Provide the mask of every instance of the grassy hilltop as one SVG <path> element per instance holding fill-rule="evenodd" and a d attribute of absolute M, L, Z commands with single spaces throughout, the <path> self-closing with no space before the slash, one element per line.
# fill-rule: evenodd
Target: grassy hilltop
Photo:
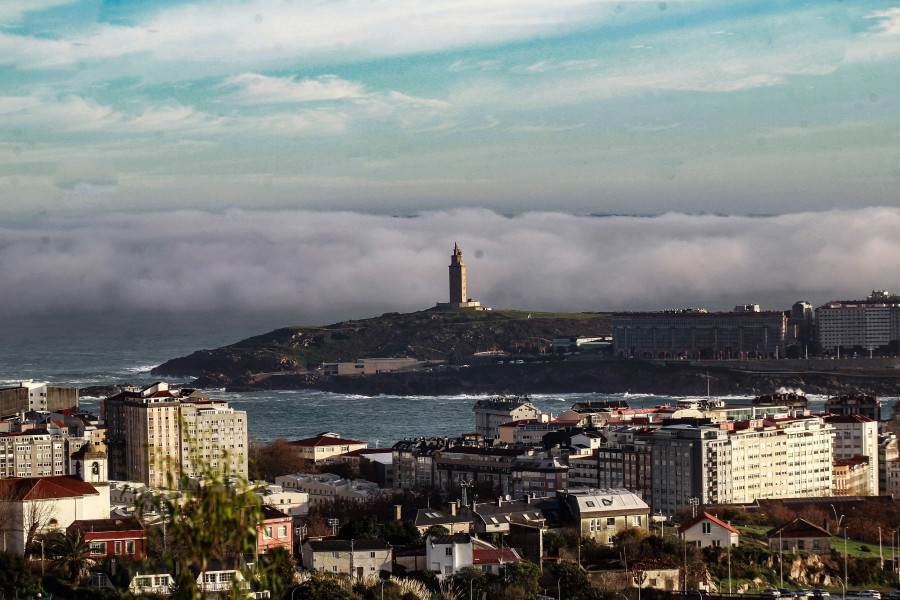
<path fill-rule="evenodd" d="M 214 350 L 200 350 L 188 356 L 170 360 L 153 370 L 155 375 L 233 378 L 253 373 L 276 373 L 305 371 L 324 362 L 345 361 L 377 357 L 404 357 L 448 361 L 452 363 L 467 362 L 475 352 L 495 349 L 513 353 L 545 347 L 549 350 L 552 338 L 569 335 L 594 336 L 610 333 L 610 315 L 603 313 L 555 313 L 514 310 L 477 311 L 469 309 L 439 310 L 431 309 L 412 313 L 389 313 L 373 318 L 344 321 L 324 326 L 303 326 L 282 328 Z"/>

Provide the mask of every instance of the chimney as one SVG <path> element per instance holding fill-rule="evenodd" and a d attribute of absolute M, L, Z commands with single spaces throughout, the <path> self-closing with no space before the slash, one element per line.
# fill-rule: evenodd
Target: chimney
<path fill-rule="evenodd" d="M 402 516 L 402 505 L 395 505 L 394 508 L 394 513 L 395 519 L 396 521 L 400 521 Z"/>
<path fill-rule="evenodd" d="M 503 503 L 503 501 L 502 497 L 498 497 L 497 500 L 497 505 L 498 507 L 502 507 Z"/>
<path fill-rule="evenodd" d="M 449 506 L 450 506 L 450 514 L 455 517 L 457 513 L 457 506 L 456 502 L 451 502 Z"/>

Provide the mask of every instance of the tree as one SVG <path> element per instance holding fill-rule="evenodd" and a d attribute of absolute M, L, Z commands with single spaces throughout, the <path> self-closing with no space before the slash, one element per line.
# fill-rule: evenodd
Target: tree
<path fill-rule="evenodd" d="M 166 557 L 167 566 L 175 578 L 178 597 L 187 600 L 201 600 L 206 592 L 198 588 L 196 577 L 199 572 L 202 582 L 214 559 L 232 559 L 256 553 L 257 525 L 262 519 L 261 501 L 244 480 L 233 476 L 203 458 L 196 447 L 189 449 L 193 456 L 190 461 L 198 475 L 198 480 L 192 480 L 177 462 L 171 463 L 168 472 L 168 488 L 181 490 L 181 497 L 163 494 L 153 491 L 137 500 L 136 510 L 140 516 L 149 508 L 155 510 L 167 519 L 167 527 L 176 543 L 169 547 Z M 231 597 L 243 597 L 245 593 L 234 585 Z M 223 465 L 231 464 L 226 453 L 218 458 Z M 253 575 L 247 571 L 244 578 L 252 579 Z"/>
<path fill-rule="evenodd" d="M 543 531 L 543 542 L 544 554 L 550 556 L 558 556 L 559 549 L 566 546 L 566 540 L 561 534 L 551 531 Z"/>
<path fill-rule="evenodd" d="M 54 557 L 51 563 L 51 568 L 62 577 L 71 581 L 76 589 L 82 580 L 90 575 L 90 569 L 93 564 L 89 554 L 91 545 L 84 539 L 80 531 L 76 530 L 71 536 L 60 535 L 55 537 L 50 544 L 50 554 Z"/>
<path fill-rule="evenodd" d="M 553 578 L 557 580 L 564 598 L 572 598 L 578 595 L 579 592 L 588 585 L 586 571 L 576 563 L 571 561 L 559 561 L 551 566 L 549 570 Z"/>
<path fill-rule="evenodd" d="M 310 464 L 302 458 L 296 447 L 292 446 L 285 438 L 279 438 L 268 444 L 261 444 L 255 441 L 251 443 L 248 454 L 248 472 L 251 479 L 262 479 L 273 482 L 278 476 L 307 471 Z"/>
<path fill-rule="evenodd" d="M 52 524 L 56 522 L 56 511 L 52 500 L 47 501 L 37 500 L 30 500 L 23 503 L 23 526 L 26 534 L 25 545 L 26 551 L 30 551 L 35 541 L 37 534 L 43 532 Z"/>
<path fill-rule="evenodd" d="M 427 538 L 431 536 L 444 536 L 449 535 L 449 531 L 444 526 L 438 525 L 433 525 L 428 527 L 422 535 L 423 538 Z"/>
<path fill-rule="evenodd" d="M 267 586 L 273 598 L 278 598 L 282 597 L 295 581 L 296 569 L 296 560 L 286 548 L 278 547 L 273 552 L 261 556 L 260 561 L 266 563 L 270 567 L 266 570 L 268 574 Z"/>
<path fill-rule="evenodd" d="M 0 551 L 0 590 L 11 593 L 16 592 L 22 595 L 39 591 L 39 581 L 32 573 L 30 565 L 24 555 L 7 551 Z"/>
<path fill-rule="evenodd" d="M 487 574 L 478 567 L 472 566 L 467 566 L 458 570 L 455 574 L 451 576 L 451 581 L 453 588 L 456 592 L 458 597 L 464 597 L 468 598 L 469 591 L 472 590 L 473 595 L 477 592 L 483 589 L 487 581 Z"/>
<path fill-rule="evenodd" d="M 532 596 L 540 591 L 539 580 L 542 575 L 541 569 L 536 564 L 526 560 L 521 560 L 514 562 L 506 563 L 503 568 L 501 576 L 506 586 L 519 588 L 524 591 L 527 596 Z"/>

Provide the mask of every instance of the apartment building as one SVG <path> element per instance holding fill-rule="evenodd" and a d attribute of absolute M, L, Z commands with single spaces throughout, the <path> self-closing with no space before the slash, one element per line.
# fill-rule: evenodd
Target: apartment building
<path fill-rule="evenodd" d="M 58 434 L 51 434 L 44 428 L 21 432 L 0 434 L 0 478 L 15 477 L 37 477 L 70 474 L 66 436 Z"/>
<path fill-rule="evenodd" d="M 437 454 L 434 459 L 434 465 L 436 477 L 436 486 L 445 494 L 454 495 L 459 493 L 461 483 L 465 481 L 483 489 L 488 493 L 504 496 L 514 492 L 512 477 L 512 465 L 518 458 L 528 455 L 525 448 L 506 448 L 454 446 Z"/>
<path fill-rule="evenodd" d="M 478 401 L 473 408 L 475 415 L 476 433 L 486 438 L 494 439 L 499 437 L 499 426 L 506 423 L 531 419 L 538 419 L 542 413 L 525 397 L 497 397 Z"/>
<path fill-rule="evenodd" d="M 652 463 L 652 508 L 668 516 L 690 504 L 692 498 L 701 504 L 749 503 L 761 498 L 830 496 L 832 488 L 832 426 L 819 417 L 804 416 L 776 419 L 760 419 L 711 425 L 676 425 L 663 427 L 644 436 L 650 447 Z"/>
<path fill-rule="evenodd" d="M 392 457 L 394 477 L 394 487 L 402 489 L 414 489 L 427 490 L 435 486 L 436 478 L 434 459 L 440 452 L 448 448 L 455 443 L 461 443 L 461 440 L 452 440 L 446 437 L 439 437 L 403 439 L 392 446 Z"/>
<path fill-rule="evenodd" d="M 829 398 L 826 402 L 825 407 L 825 413 L 834 415 L 847 416 L 856 414 L 865 416 L 875 421 L 881 421 L 881 410 L 882 402 L 875 396 L 855 394 L 849 394 Z"/>
<path fill-rule="evenodd" d="M 844 416 L 836 415 L 826 416 L 825 420 L 834 429 L 833 448 L 833 455 L 835 459 L 852 459 L 856 457 L 863 456 L 868 458 L 867 475 L 868 482 L 862 495 L 877 495 L 879 490 L 878 476 L 879 472 L 878 461 L 879 456 L 878 439 L 878 422 L 864 416 L 855 414 Z"/>
<path fill-rule="evenodd" d="M 560 494 L 561 505 L 568 509 L 582 537 L 589 537 L 601 544 L 612 545 L 612 538 L 620 531 L 626 528 L 638 528 L 646 531 L 649 527 L 651 510 L 649 506 L 638 496 L 619 487 L 618 489 L 594 489 L 571 490 Z"/>
<path fill-rule="evenodd" d="M 816 308 L 815 315 L 819 340 L 825 350 L 835 351 L 840 347 L 847 349 L 858 347 L 868 350 L 886 345 L 893 340 L 900 339 L 900 297 L 882 290 L 876 290 L 864 300 L 842 301 L 833 301 Z"/>
<path fill-rule="evenodd" d="M 189 477 L 199 476 L 195 466 L 201 458 L 214 468 L 247 479 L 247 420 L 245 412 L 231 409 L 226 402 L 213 400 L 194 390 L 171 388 L 165 382 L 158 382 L 144 388 L 130 387 L 101 402 L 101 415 L 107 429 L 106 440 L 109 457 L 109 477 L 115 480 L 136 480 L 153 487 L 168 487 L 183 469 Z"/>
<path fill-rule="evenodd" d="M 542 444 L 544 436 L 548 433 L 578 426 L 579 421 L 575 419 L 570 420 L 560 419 L 551 419 L 549 415 L 542 415 L 537 419 L 529 419 L 511 422 L 503 424 L 498 427 L 498 437 L 501 442 L 512 444 L 524 444 L 538 446 Z"/>
<path fill-rule="evenodd" d="M 514 498 L 521 500 L 533 495 L 541 497 L 553 497 L 559 492 L 569 488 L 568 472 L 570 468 L 557 457 L 530 456 L 518 459 L 511 464 L 511 476 Z"/>

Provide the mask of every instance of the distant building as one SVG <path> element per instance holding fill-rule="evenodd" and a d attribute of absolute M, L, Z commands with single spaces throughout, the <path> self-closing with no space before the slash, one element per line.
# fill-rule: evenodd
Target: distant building
<path fill-rule="evenodd" d="M 491 399 L 479 400 L 472 409 L 475 414 L 476 433 L 486 438 L 495 439 L 499 437 L 499 426 L 513 421 L 520 421 L 528 419 L 538 419 L 542 413 L 539 409 L 532 404 L 527 397 L 496 397 Z"/>
<path fill-rule="evenodd" d="M 386 373 L 404 370 L 414 370 L 425 365 L 426 361 L 409 358 L 370 358 L 366 359 L 360 359 L 354 362 L 348 362 L 326 363 L 322 365 L 323 374 L 334 376 L 345 376 L 372 375 L 380 373 Z"/>
<path fill-rule="evenodd" d="M 436 306 L 443 309 L 456 308 L 473 308 L 479 310 L 490 310 L 481 306 L 480 302 L 473 300 L 467 296 L 466 273 L 466 267 L 463 260 L 463 253 L 455 243 L 449 267 L 449 302 L 438 302 Z"/>
<path fill-rule="evenodd" d="M 271 506 L 262 505 L 262 519 L 258 525 L 257 554 L 265 554 L 273 552 L 278 548 L 283 548 L 293 555 L 293 520 L 291 516 Z"/>
<path fill-rule="evenodd" d="M 322 432 L 313 437 L 290 442 L 291 446 L 297 450 L 302 458 L 314 464 L 342 462 L 341 455 L 358 450 L 365 450 L 369 445 L 362 441 L 340 438 L 338 434 L 333 432 Z"/>
<path fill-rule="evenodd" d="M 437 572 L 440 581 L 453 575 L 462 568 L 473 565 L 473 539 L 468 533 L 458 533 L 453 535 L 437 536 L 429 536 L 426 540 L 426 562 L 428 570 Z"/>
<path fill-rule="evenodd" d="M 862 415 L 873 421 L 881 421 L 881 401 L 877 398 L 872 396 L 852 394 L 828 398 L 825 405 L 825 412 L 828 414 L 845 416 L 856 415 Z"/>
<path fill-rule="evenodd" d="M 825 417 L 825 421 L 834 429 L 833 453 L 834 459 L 852 460 L 854 465 L 858 468 L 865 469 L 867 482 L 864 489 L 860 489 L 848 482 L 849 489 L 847 493 L 841 495 L 878 495 L 879 484 L 878 479 L 879 468 L 878 463 L 879 452 L 878 445 L 878 422 L 868 417 L 857 414 L 853 414 L 845 416 L 834 415 Z M 865 463 L 861 466 L 858 457 L 866 457 Z"/>
<path fill-rule="evenodd" d="M 333 501 L 337 498 L 360 501 L 369 498 L 381 488 L 376 484 L 362 479 L 346 480 L 337 475 L 329 473 L 312 474 L 306 473 L 295 474 L 276 477 L 276 484 L 281 486 L 287 492 L 295 491 L 307 493 L 309 505 L 313 505 Z"/>
<path fill-rule="evenodd" d="M 86 520 L 76 520 L 67 529 L 67 535 L 71 537 L 77 532 L 89 546 L 89 555 L 92 560 L 98 560 L 106 558 L 113 558 L 140 561 L 145 559 L 147 555 L 146 551 L 147 537 L 146 532 L 140 521 L 134 517 L 109 518 Z"/>
<path fill-rule="evenodd" d="M 30 380 L 21 382 L 19 386 L 10 388 L 0 389 L 0 416 L 7 416 L 29 411 L 59 412 L 64 410 L 77 408 L 79 404 L 78 390 L 74 388 L 51 386 L 45 383 L 35 382 Z"/>
<path fill-rule="evenodd" d="M 858 347 L 866 351 L 887 345 L 894 340 L 900 340 L 900 297 L 883 290 L 875 290 L 865 300 L 837 301 L 829 302 L 817 308 L 815 312 L 816 326 L 820 343 L 824 349 L 834 352 L 839 348 L 847 350 Z"/>
<path fill-rule="evenodd" d="M 782 526 L 771 530 L 767 532 L 768 546 L 772 551 L 807 552 L 815 554 L 829 554 L 831 550 L 831 534 L 826 530 L 801 518 L 797 518 Z"/>
<path fill-rule="evenodd" d="M 612 317 L 613 349 L 616 356 L 623 358 L 656 359 L 695 359 L 700 358 L 731 359 L 784 356 L 787 319 L 783 312 L 747 312 L 713 313 L 692 309 L 657 312 L 616 313 Z"/>

